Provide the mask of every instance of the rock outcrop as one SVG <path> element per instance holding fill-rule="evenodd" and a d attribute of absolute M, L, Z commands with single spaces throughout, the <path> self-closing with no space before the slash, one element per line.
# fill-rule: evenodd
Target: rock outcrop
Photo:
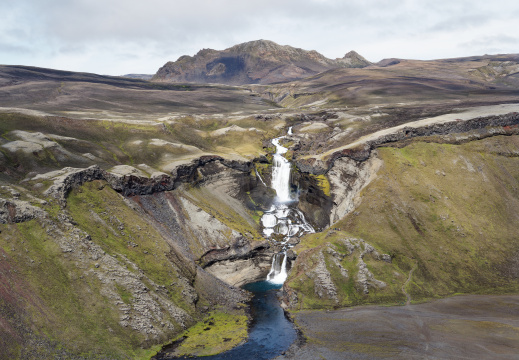
<path fill-rule="evenodd" d="M 361 239 L 353 238 L 344 238 L 331 243 L 327 243 L 316 249 L 312 249 L 301 252 L 293 264 L 292 272 L 283 287 L 283 297 L 284 305 L 291 309 L 301 309 L 306 307 L 305 299 L 310 298 L 310 304 L 319 303 L 322 307 L 344 305 L 353 302 L 352 295 L 345 291 L 344 284 L 350 282 L 354 285 L 353 290 L 361 296 L 369 295 L 370 289 L 384 289 L 387 284 L 375 278 L 374 274 L 367 267 L 365 258 L 368 254 L 374 261 L 381 261 L 391 265 L 391 257 L 387 254 L 381 254 L 372 246 Z M 308 289 L 308 283 L 313 285 Z M 351 274 L 348 268 L 352 269 Z"/>
<path fill-rule="evenodd" d="M 98 180 L 106 180 L 112 188 L 126 196 L 152 194 L 158 192 L 173 190 L 183 183 L 195 183 L 202 180 L 199 175 L 198 168 L 204 166 L 209 163 L 217 162 L 229 168 L 244 172 L 249 172 L 252 166 L 252 162 L 242 162 L 235 160 L 227 160 L 217 156 L 203 156 L 192 161 L 191 163 L 179 165 L 172 170 L 170 175 L 161 172 L 157 172 L 147 175 L 140 170 L 128 165 L 120 165 L 115 167 L 108 171 L 102 170 L 99 166 L 94 165 L 84 169 L 76 168 L 66 168 L 48 173 L 35 176 L 32 180 L 52 180 L 53 184 L 45 192 L 45 196 L 50 196 L 58 200 L 63 207 L 66 203 L 66 197 L 70 190 L 89 181 Z"/>
<path fill-rule="evenodd" d="M 357 142 L 332 151 L 327 156 L 298 158 L 295 162 L 300 171 L 318 175 L 327 173 L 333 167 L 336 160 L 346 157 L 356 161 L 366 161 L 370 156 L 372 150 L 381 146 L 386 146 L 398 142 L 403 145 L 408 141 L 418 137 L 422 138 L 426 141 L 459 144 L 464 142 L 476 140 L 498 135 L 506 135 L 519 134 L 519 113 L 515 112 L 509 114 L 474 118 L 467 120 L 459 120 L 423 125 L 418 121 L 415 126 L 403 125 L 388 129 L 372 134 L 365 139 L 361 139 Z"/>
<path fill-rule="evenodd" d="M 41 218 L 45 216 L 45 212 L 41 208 L 31 205 L 29 202 L 16 199 L 5 199 L 0 197 L 0 224 L 19 223 L 31 220 L 37 218 Z"/>
<path fill-rule="evenodd" d="M 26 193 L 21 194 L 4 186 L 2 190 L 12 190 L 13 198 L 5 199 L 0 197 L 0 224 L 24 223 L 33 219 L 32 229 L 41 230 L 44 236 L 36 242 L 46 243 L 45 247 L 49 247 L 60 252 L 59 265 L 71 269 L 70 275 L 75 279 L 84 279 L 79 291 L 92 292 L 91 284 L 96 284 L 94 289 L 103 298 L 102 302 L 112 311 L 119 315 L 119 325 L 145 341 L 146 346 L 166 341 L 182 330 L 193 324 L 204 309 L 217 305 L 231 307 L 238 303 L 247 301 L 248 295 L 219 280 L 196 264 L 173 244 L 167 246 L 167 238 L 154 235 L 155 240 L 164 243 L 159 247 L 167 252 L 160 255 L 168 261 L 163 262 L 171 283 L 161 284 L 156 282 L 157 274 L 150 272 L 148 267 L 133 260 L 104 243 L 102 237 L 92 235 L 79 227 L 78 218 L 72 215 L 67 208 L 62 208 L 57 215 L 51 215 L 42 208 L 34 206 L 28 201 L 17 199 L 21 197 L 31 197 L 31 201 L 47 205 L 45 201 Z M 132 168 L 119 168 L 110 173 L 104 172 L 97 167 L 84 169 L 66 169 L 57 176 L 56 182 L 47 194 L 61 196 L 66 204 L 67 195 L 72 189 L 90 181 L 117 178 L 131 172 L 132 176 L 142 177 L 143 174 Z M 98 224 L 97 228 L 111 231 L 118 241 L 124 241 L 125 233 L 132 232 L 130 226 L 135 226 L 140 229 L 139 225 L 125 223 L 122 217 L 107 206 L 100 215 L 110 220 L 104 221 L 96 211 L 90 210 L 89 217 Z M 122 212 L 129 211 L 122 208 L 127 206 L 131 208 L 130 213 L 137 212 L 141 218 L 146 219 L 146 213 L 133 203 L 124 198 L 120 198 L 121 203 L 117 210 Z M 141 256 L 149 256 L 157 260 L 158 254 L 144 251 Z M 139 249 L 139 244 L 129 241 L 127 247 Z M 141 238 L 140 234 L 132 233 L 129 238 Z M 30 266 L 37 266 L 32 259 L 28 259 Z M 199 299 L 204 303 L 203 308 L 198 305 Z M 145 234 L 150 237 L 149 228 Z"/>
<path fill-rule="evenodd" d="M 372 153 L 369 159 L 363 162 L 359 162 L 347 157 L 341 158 L 336 160 L 333 167 L 328 171 L 327 176 L 330 183 L 331 193 L 333 197 L 333 205 L 329 213 L 330 219 L 330 224 L 337 222 L 354 209 L 358 204 L 360 191 L 374 179 L 378 170 L 382 165 L 382 161 L 376 157 L 376 153 Z"/>

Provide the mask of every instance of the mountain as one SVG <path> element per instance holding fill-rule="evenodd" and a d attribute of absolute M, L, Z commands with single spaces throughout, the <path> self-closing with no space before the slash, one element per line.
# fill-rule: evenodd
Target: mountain
<path fill-rule="evenodd" d="M 361 68 L 372 64 L 354 51 L 349 52 L 342 58 L 332 60 L 313 50 L 309 51 L 289 46 L 284 46 L 268 40 L 257 40 L 236 45 L 222 51 L 210 49 L 203 49 L 193 56 L 184 55 L 174 62 L 169 62 L 159 69 L 153 79 L 154 81 L 175 82 L 220 83 L 236 85 L 249 84 L 267 84 L 283 82 L 304 78 L 328 70 L 338 68 Z"/>

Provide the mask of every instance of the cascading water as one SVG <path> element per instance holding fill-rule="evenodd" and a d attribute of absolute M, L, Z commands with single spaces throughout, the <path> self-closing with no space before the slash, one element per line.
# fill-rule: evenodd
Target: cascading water
<path fill-rule="evenodd" d="M 271 187 L 276 190 L 277 196 L 277 201 L 282 203 L 291 201 L 290 194 L 290 172 L 291 168 L 290 163 L 283 155 L 289 150 L 278 143 L 281 138 L 277 138 L 272 141 L 276 148 L 276 152 L 273 157 L 272 183 Z"/>
<path fill-rule="evenodd" d="M 271 209 L 264 214 L 261 220 L 264 228 L 264 234 L 272 242 L 281 245 L 282 250 L 273 256 L 271 268 L 266 280 L 248 284 L 243 287 L 254 294 L 251 304 L 251 312 L 254 318 L 249 334 L 249 338 L 247 342 L 227 352 L 220 354 L 202 358 L 206 360 L 240 360 L 244 359 L 267 360 L 283 354 L 296 339 L 297 335 L 292 323 L 286 318 L 282 309 L 277 295 L 279 289 L 286 279 L 287 275 L 287 259 L 286 252 L 290 246 L 287 241 L 294 236 L 301 236 L 306 233 L 315 231 L 306 221 L 302 212 L 296 208 L 298 195 L 290 193 L 290 163 L 282 155 L 288 150 L 278 143 L 283 137 L 272 140 L 277 149 L 273 160 L 272 188 L 277 191 L 277 196 Z M 170 350 L 166 348 L 153 358 L 158 360 L 175 359 L 180 358 L 169 355 L 168 351 L 172 351 L 177 346 L 176 341 Z M 259 180 L 264 182 L 258 172 Z M 287 134 L 291 135 L 291 128 Z"/>
<path fill-rule="evenodd" d="M 283 284 L 287 277 L 287 261 L 286 250 L 290 247 L 287 243 L 291 237 L 297 236 L 298 237 L 306 233 L 312 233 L 314 230 L 311 225 L 306 222 L 304 215 L 296 206 L 298 201 L 297 194 L 292 195 L 290 189 L 290 178 L 291 164 L 283 155 L 289 150 L 280 144 L 280 140 L 286 137 L 284 136 L 272 140 L 273 145 L 276 147 L 276 152 L 273 156 L 273 166 L 271 187 L 275 190 L 277 195 L 271 209 L 265 212 L 261 220 L 264 230 L 264 235 L 272 241 L 281 245 L 283 250 L 279 253 L 274 255 L 272 262 L 271 269 L 267 277 L 267 281 L 276 284 Z M 288 134 L 292 136 L 292 128 L 289 128 Z M 277 234 L 282 236 L 272 236 Z"/>

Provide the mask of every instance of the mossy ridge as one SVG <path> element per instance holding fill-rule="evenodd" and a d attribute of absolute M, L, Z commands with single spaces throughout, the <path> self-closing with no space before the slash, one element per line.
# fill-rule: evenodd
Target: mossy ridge
<path fill-rule="evenodd" d="M 175 350 L 175 356 L 208 356 L 217 354 L 231 349 L 244 342 L 248 338 L 247 330 L 249 321 L 243 310 L 236 310 L 233 314 L 217 311 L 210 313 L 204 320 L 199 322 L 180 335 L 176 340 L 184 339 Z"/>
<path fill-rule="evenodd" d="M 55 356 L 80 356 L 86 358 L 108 357 L 115 359 L 125 359 L 129 357 L 137 359 L 148 359 L 157 349 L 142 349 L 140 345 L 144 338 L 134 332 L 119 325 L 119 312 L 100 292 L 101 284 L 95 276 L 86 274 L 76 267 L 75 263 L 65 257 L 59 247 L 47 233 L 45 228 L 37 219 L 22 223 L 6 225 L 2 225 L 0 241 L 2 247 L 10 257 L 10 261 L 17 270 L 17 276 L 25 282 L 24 291 L 30 292 L 31 298 L 24 297 L 24 305 L 31 317 L 27 326 L 33 329 L 32 337 L 37 341 L 26 343 L 20 351 L 20 358 L 30 354 L 38 354 L 43 358 L 51 358 Z M 39 337 L 44 337 L 44 341 L 38 341 Z"/>
<path fill-rule="evenodd" d="M 363 249 L 357 247 L 351 254 L 339 239 L 351 238 L 344 232 L 331 231 L 327 233 L 307 235 L 302 242 L 294 250 L 299 253 L 298 261 L 293 268 L 288 279 L 288 286 L 301 293 L 300 301 L 297 310 L 308 309 L 333 308 L 366 304 L 401 304 L 406 298 L 401 291 L 401 287 L 407 278 L 402 274 L 395 277 L 395 273 L 404 273 L 396 263 L 387 263 L 375 258 L 370 254 L 365 255 L 363 259 L 375 279 L 385 282 L 386 286 L 382 288 L 370 287 L 368 295 L 363 294 L 357 282 L 358 264 L 360 254 Z M 321 298 L 314 291 L 314 280 L 306 275 L 317 265 L 316 256 L 318 252 L 322 252 L 325 260 L 326 267 L 337 292 L 337 300 Z M 341 255 L 342 260 L 334 259 L 326 249 L 331 249 Z M 337 263 L 347 272 L 347 278 L 343 275 Z"/>
<path fill-rule="evenodd" d="M 479 292 L 500 293 L 503 287 L 508 287 L 509 291 L 519 291 L 518 281 L 501 276 L 500 268 L 505 260 L 519 248 L 514 225 L 515 214 L 519 208 L 519 191 L 516 186 L 519 173 L 519 160 L 491 154 L 492 148 L 503 141 L 500 136 L 461 145 L 451 145 L 416 142 L 402 149 L 380 148 L 379 155 L 384 161 L 384 167 L 379 171 L 377 179 L 362 192 L 362 203 L 357 210 L 357 215 L 349 215 L 336 225 L 397 257 L 413 258 L 419 263 L 408 289 L 414 300 L 445 296 L 456 292 L 469 293 Z M 480 151 L 483 146 L 488 151 L 484 153 Z M 384 198 L 379 194 L 388 194 Z"/>
<path fill-rule="evenodd" d="M 109 255 L 123 255 L 143 271 L 146 276 L 157 284 L 167 287 L 170 299 L 177 305 L 192 314 L 194 310 L 191 304 L 187 304 L 181 295 L 181 289 L 176 288 L 175 280 L 179 274 L 178 264 L 173 264 L 167 257 L 171 249 L 165 240 L 147 220 L 125 204 L 123 198 L 102 181 L 97 180 L 85 184 L 81 187 L 72 191 L 69 195 L 67 207 L 80 228 L 88 233 L 96 243 L 102 247 Z M 92 216 L 93 212 L 98 216 Z"/>

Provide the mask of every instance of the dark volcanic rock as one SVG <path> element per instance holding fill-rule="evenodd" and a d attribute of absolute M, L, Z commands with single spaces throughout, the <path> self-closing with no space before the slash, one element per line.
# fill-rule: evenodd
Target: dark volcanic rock
<path fill-rule="evenodd" d="M 199 260 L 200 265 L 204 268 L 211 265 L 216 262 L 224 260 L 249 259 L 257 256 L 261 252 L 270 247 L 268 241 L 256 242 L 252 242 L 242 237 L 232 244 L 224 248 L 212 249 L 206 252 Z"/>

